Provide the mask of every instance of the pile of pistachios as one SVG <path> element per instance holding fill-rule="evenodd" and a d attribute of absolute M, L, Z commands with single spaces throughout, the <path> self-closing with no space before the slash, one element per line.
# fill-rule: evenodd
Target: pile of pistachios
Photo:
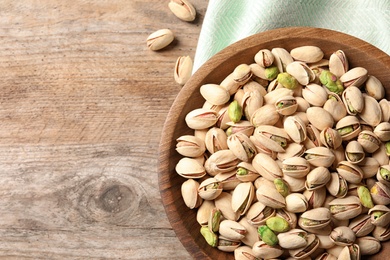
<path fill-rule="evenodd" d="M 226 252 L 234 252 L 235 259 L 357 259 L 380 252 L 381 242 L 390 239 L 390 167 L 389 163 L 390 145 L 390 104 L 385 98 L 385 88 L 377 78 L 362 67 L 350 68 L 346 54 L 341 50 L 336 50 L 326 59 L 321 49 L 315 46 L 300 46 L 289 51 L 283 48 L 261 49 L 255 56 L 252 64 L 240 64 L 219 84 L 210 83 L 200 86 L 200 92 L 205 100 L 203 106 L 188 113 L 185 118 L 187 126 L 194 130 L 194 134 L 181 136 L 177 140 L 176 151 L 183 156 L 176 165 L 176 172 L 187 180 L 182 183 L 181 191 L 184 202 L 190 209 L 195 209 L 200 231 L 208 245 Z"/>

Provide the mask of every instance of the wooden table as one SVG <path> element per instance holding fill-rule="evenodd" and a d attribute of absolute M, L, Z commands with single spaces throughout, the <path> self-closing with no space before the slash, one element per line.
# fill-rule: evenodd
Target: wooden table
<path fill-rule="evenodd" d="M 141 0 L 25 0 L 21 1 L 3 0 L 0 4 L 0 84 L 1 94 L 0 119 L 0 259 L 191 259 L 176 237 L 167 219 L 160 197 L 157 174 L 157 153 L 162 127 L 171 104 L 181 88 L 173 79 L 173 70 L 176 59 L 181 55 L 194 56 L 201 25 L 207 6 L 207 0 L 193 1 L 198 13 L 198 19 L 192 23 L 182 22 L 171 13 L 167 5 L 169 1 Z M 156 52 L 149 51 L 146 46 L 146 38 L 152 31 L 169 27 L 176 35 L 176 41 L 164 51 Z"/>

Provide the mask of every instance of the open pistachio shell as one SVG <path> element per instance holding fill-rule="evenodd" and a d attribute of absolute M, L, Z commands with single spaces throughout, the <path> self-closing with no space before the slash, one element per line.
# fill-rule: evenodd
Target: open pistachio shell
<path fill-rule="evenodd" d="M 240 181 L 245 182 L 252 182 L 256 180 L 260 176 L 255 169 L 251 163 L 245 162 L 240 162 L 237 166 L 236 174 L 236 178 Z"/>
<path fill-rule="evenodd" d="M 252 164 L 253 166 L 260 175 L 271 181 L 272 181 L 276 178 L 282 177 L 283 175 L 282 171 L 279 167 L 275 160 L 274 160 L 269 156 L 265 154 L 261 153 L 258 153 L 253 159 Z"/>
<path fill-rule="evenodd" d="M 306 87 L 302 89 L 302 95 L 305 100 L 313 106 L 322 107 L 328 99 L 328 95 L 326 91 L 323 87 L 319 85 L 314 83 L 309 83 L 311 84 L 306 85 Z"/>
<path fill-rule="evenodd" d="M 217 247 L 220 250 L 226 252 L 234 252 L 234 250 L 238 248 L 241 244 L 241 242 L 237 240 L 230 239 L 220 235 L 218 238 Z"/>
<path fill-rule="evenodd" d="M 219 181 L 214 178 L 208 178 L 206 179 L 200 183 L 198 190 L 198 193 L 201 198 L 205 200 L 213 200 L 219 196 L 222 193 L 223 189 L 223 185 Z"/>
<path fill-rule="evenodd" d="M 242 181 L 237 178 L 236 171 L 232 171 L 228 172 L 221 172 L 214 176 L 215 179 L 222 183 L 224 192 L 225 191 L 229 191 L 234 189 L 240 182 Z"/>
<path fill-rule="evenodd" d="M 331 72 L 338 77 L 340 77 L 348 71 L 349 67 L 348 59 L 347 58 L 345 54 L 342 50 L 337 50 L 336 52 L 332 53 L 329 59 L 329 68 L 330 72 Z"/>
<path fill-rule="evenodd" d="M 308 84 L 315 79 L 316 75 L 306 63 L 298 61 L 294 61 L 286 66 L 286 72 L 288 73 L 298 80 L 299 84 L 303 85 L 307 85 Z"/>
<path fill-rule="evenodd" d="M 350 245 L 355 242 L 356 238 L 356 236 L 352 229 L 346 226 L 339 226 L 335 228 L 334 228 L 330 235 L 331 240 L 337 245 L 341 246 L 345 246 Z"/>
<path fill-rule="evenodd" d="M 246 231 L 245 227 L 235 221 L 225 219 L 220 222 L 219 230 L 219 234 L 224 237 L 228 239 L 235 240 L 239 240 L 245 237 Z"/>
<path fill-rule="evenodd" d="M 361 259 L 360 249 L 358 245 L 356 244 L 350 244 L 352 245 L 345 246 L 342 250 L 338 256 L 338 259 L 341 260 L 359 259 Z"/>
<path fill-rule="evenodd" d="M 184 158 L 180 159 L 175 168 L 176 172 L 181 176 L 185 178 L 196 179 L 202 178 L 206 175 L 206 171 L 203 165 L 202 165 L 195 159 L 186 157 L 182 157 Z"/>
<path fill-rule="evenodd" d="M 252 250 L 252 246 L 244 245 L 245 246 L 240 246 L 234 250 L 234 258 L 237 260 L 243 260 L 256 259 Z"/>
<path fill-rule="evenodd" d="M 359 215 L 362 211 L 362 206 L 358 197 L 354 196 L 346 196 L 348 197 L 341 198 L 337 198 L 333 200 L 329 203 L 331 215 L 335 218 L 341 220 L 347 219 L 351 219 Z"/>
<path fill-rule="evenodd" d="M 307 190 L 312 190 L 320 188 L 325 186 L 329 181 L 331 176 L 329 171 L 327 167 L 319 166 L 310 171 L 306 177 L 306 181 L 305 186 Z"/>
<path fill-rule="evenodd" d="M 227 140 L 227 144 L 229 148 L 237 158 L 245 162 L 249 161 L 254 157 L 257 152 L 255 145 L 252 142 L 248 136 L 243 133 L 237 133 L 230 135 Z"/>
<path fill-rule="evenodd" d="M 294 143 L 290 143 L 285 150 L 285 152 L 281 152 L 277 153 L 277 157 L 280 161 L 284 161 L 285 159 L 297 156 L 302 156 L 306 150 L 303 144 Z"/>
<path fill-rule="evenodd" d="M 308 208 L 308 202 L 306 198 L 303 194 L 299 193 L 292 193 L 288 195 L 287 195 L 285 199 L 286 201 L 286 208 L 289 212 L 298 213 L 305 212 Z"/>
<path fill-rule="evenodd" d="M 205 200 L 198 209 L 197 211 L 196 218 L 198 223 L 202 226 L 207 226 L 209 221 L 210 215 L 212 211 L 215 207 L 215 205 L 214 201 L 210 200 Z"/>
<path fill-rule="evenodd" d="M 374 133 L 382 142 L 386 142 L 390 140 L 390 123 L 388 122 L 381 122 L 381 123 L 377 125 L 374 129 Z"/>
<path fill-rule="evenodd" d="M 347 161 L 340 161 L 338 165 L 336 170 L 340 175 L 350 183 L 357 184 L 361 182 L 363 178 L 363 173 L 360 167 Z"/>
<path fill-rule="evenodd" d="M 270 104 L 261 107 L 254 111 L 250 120 L 253 126 L 258 127 L 256 126 L 265 125 L 274 125 L 279 119 L 279 114 L 276 110 L 275 106 Z"/>
<path fill-rule="evenodd" d="M 265 205 L 275 209 L 280 208 L 282 208 L 286 206 L 285 198 L 277 191 L 275 187 L 265 186 L 267 187 L 259 187 L 256 191 L 256 196 L 258 201 Z"/>
<path fill-rule="evenodd" d="M 232 196 L 232 208 L 234 212 L 238 212 L 240 215 L 244 215 L 248 210 L 250 207 L 255 196 L 255 191 L 252 182 L 245 182 L 237 185 L 237 186 L 234 190 Z"/>
<path fill-rule="evenodd" d="M 296 112 L 298 105 L 296 100 L 295 97 L 291 96 L 286 96 L 279 98 L 275 103 L 276 110 L 279 114 L 284 115 L 290 115 Z"/>
<path fill-rule="evenodd" d="M 378 168 L 376 176 L 377 180 L 382 183 L 388 186 L 390 186 L 390 165 L 383 165 L 379 167 Z"/>
<path fill-rule="evenodd" d="M 319 208 L 317 207 L 322 207 L 325 201 L 327 194 L 326 189 L 327 188 L 323 187 L 321 188 L 320 188 L 312 190 L 305 190 L 303 194 L 305 196 L 308 203 L 308 209 Z"/>
<path fill-rule="evenodd" d="M 338 132 L 339 132 L 341 136 L 343 141 L 348 141 L 356 137 L 360 132 L 361 131 L 359 119 L 357 117 L 353 116 L 346 116 L 338 121 L 335 127 Z"/>
<path fill-rule="evenodd" d="M 339 132 L 333 128 L 327 127 L 321 131 L 320 136 L 321 143 L 328 148 L 333 149 L 337 149 L 342 143 L 342 138 Z"/>
<path fill-rule="evenodd" d="M 282 248 L 287 249 L 295 249 L 306 246 L 307 244 L 307 232 L 301 229 L 293 229 L 289 231 L 277 235 L 279 242 L 279 244 Z"/>
<path fill-rule="evenodd" d="M 335 159 L 334 155 L 330 149 L 325 147 L 317 147 L 306 150 L 304 153 L 304 157 L 311 165 L 316 166 L 330 167 Z"/>
<path fill-rule="evenodd" d="M 255 55 L 254 59 L 256 63 L 265 68 L 266 67 L 268 67 L 272 65 L 274 61 L 274 56 L 270 50 L 266 49 L 260 49 Z"/>
<path fill-rule="evenodd" d="M 380 226 L 385 227 L 390 224 L 390 210 L 387 206 L 383 205 L 375 205 L 374 207 L 369 210 L 368 214 L 370 215 L 371 223 L 375 225 L 376 226 Z"/>
<path fill-rule="evenodd" d="M 205 165 L 204 165 L 206 170 L 209 175 L 214 176 L 222 172 L 230 172 L 236 169 L 236 167 L 240 161 L 233 152 L 234 151 L 229 150 L 225 149 L 227 150 L 222 150 L 218 151 L 213 154 L 206 160 Z"/>
<path fill-rule="evenodd" d="M 296 157 L 292 157 L 285 159 L 282 163 L 282 169 L 283 175 L 287 175 L 291 177 L 298 178 L 302 178 L 306 176 L 309 173 L 310 169 L 310 165 L 305 158 L 294 156 Z"/>
<path fill-rule="evenodd" d="M 320 140 L 320 131 L 311 124 L 308 124 L 306 127 L 306 138 L 304 142 L 303 142 L 306 149 L 309 149 L 321 146 L 322 144 Z"/>
<path fill-rule="evenodd" d="M 381 244 L 379 240 L 371 236 L 364 236 L 366 237 L 361 237 L 356 239 L 355 243 L 359 246 L 361 255 L 364 256 L 369 255 L 373 255 L 377 253 L 381 250 Z"/>
<path fill-rule="evenodd" d="M 306 246 L 297 249 L 293 249 L 289 250 L 289 254 L 296 259 L 303 259 L 308 256 L 309 256 L 317 249 L 319 245 L 319 241 L 316 235 L 314 234 L 310 234 L 308 235 L 307 236 L 307 242 Z"/>
<path fill-rule="evenodd" d="M 213 110 L 209 109 L 198 108 L 198 109 L 193 110 L 186 115 L 185 120 L 189 128 L 194 129 L 205 129 L 211 127 L 218 121 L 217 112 Z"/>
<path fill-rule="evenodd" d="M 299 226 L 304 229 L 306 230 L 307 228 L 314 229 L 320 229 L 330 224 L 331 220 L 331 214 L 328 208 L 323 207 L 319 207 L 319 208 L 312 209 L 302 213 L 298 221 Z"/>
<path fill-rule="evenodd" d="M 227 142 L 227 136 L 225 132 L 221 128 L 213 127 L 206 132 L 204 143 L 208 151 L 212 154 L 220 150 L 224 150 L 228 149 Z"/>
<path fill-rule="evenodd" d="M 384 184 L 380 182 L 376 182 L 372 188 L 371 186 L 370 193 L 371 191 L 372 200 L 373 200 L 375 204 L 383 205 L 387 205 L 390 204 L 390 188 Z"/>
<path fill-rule="evenodd" d="M 245 117 L 249 119 L 252 117 L 253 113 L 263 105 L 263 97 L 259 89 L 252 89 L 254 90 L 244 92 L 243 96 L 240 103 L 243 109 Z"/>
<path fill-rule="evenodd" d="M 246 233 L 244 237 L 244 238 L 241 239 L 241 242 L 246 245 L 252 247 L 254 243 L 255 243 L 260 240 L 259 239 L 257 227 L 256 227 L 249 223 L 248 219 L 244 216 L 237 222 L 240 224 L 246 229 Z"/>
<path fill-rule="evenodd" d="M 252 251 L 255 257 L 262 259 L 268 259 L 277 258 L 283 254 L 283 250 L 277 245 L 275 246 L 271 246 L 267 244 L 263 241 L 259 241 L 255 243 L 252 248 Z"/>
<path fill-rule="evenodd" d="M 365 83 L 365 92 L 370 96 L 371 96 L 377 100 L 381 100 L 385 95 L 385 89 L 383 85 L 380 81 L 379 79 L 372 75 L 369 75 L 367 80 Z"/>
<path fill-rule="evenodd" d="M 378 161 L 375 158 L 371 157 L 366 157 L 357 165 L 362 169 L 363 173 L 363 178 L 365 179 L 373 177 L 377 172 L 379 165 Z"/>
<path fill-rule="evenodd" d="M 254 226 L 257 227 L 261 225 L 264 225 L 267 219 L 276 215 L 276 210 L 273 208 L 269 207 L 258 201 L 254 203 L 250 206 L 250 207 L 246 214 L 246 217 L 249 223 Z"/>
<path fill-rule="evenodd" d="M 286 147 L 287 147 L 287 141 L 289 140 L 289 136 L 288 135 L 284 129 L 273 126 L 267 125 L 262 125 L 264 126 L 260 126 L 256 127 L 253 135 L 258 141 L 260 143 L 265 147 L 270 150 L 277 152 L 284 152 Z"/>
<path fill-rule="evenodd" d="M 345 106 L 347 113 L 351 115 L 355 115 L 363 111 L 364 105 L 364 101 L 362 93 L 359 88 L 358 88 L 354 86 L 350 86 L 344 90 L 341 96 Z"/>
<path fill-rule="evenodd" d="M 346 196 L 348 191 L 348 186 L 347 182 L 341 175 L 336 172 L 332 172 L 330 177 L 331 177 L 329 181 L 326 186 L 326 187 L 328 191 L 331 195 L 336 197 L 341 198 Z"/>
<path fill-rule="evenodd" d="M 380 147 L 381 143 L 381 142 L 377 136 L 371 131 L 364 130 L 359 133 L 357 140 L 361 145 L 366 152 L 369 153 L 373 153 Z"/>
<path fill-rule="evenodd" d="M 380 241 L 386 241 L 390 239 L 390 225 L 389 225 L 385 227 L 379 226 L 375 226 L 375 228 L 372 233 L 373 237 L 379 240 Z"/>
<path fill-rule="evenodd" d="M 231 220 L 236 221 L 240 216 L 238 212 L 234 212 L 232 208 L 232 196 L 230 193 L 226 192 L 222 192 L 214 201 L 213 206 L 215 202 L 215 207 L 217 207 L 221 212 L 224 218 Z M 201 207 L 202 207 L 204 203 L 208 201 L 204 201 Z"/>
<path fill-rule="evenodd" d="M 291 55 L 286 49 L 278 47 L 274 48 L 271 51 L 274 56 L 274 62 L 275 64 L 278 68 L 280 72 L 282 72 L 286 70 L 286 66 L 290 63 L 294 61 Z"/>
<path fill-rule="evenodd" d="M 368 76 L 368 72 L 365 68 L 359 67 L 355 67 L 349 70 L 344 74 L 340 77 L 340 81 L 343 83 L 344 87 L 352 86 L 360 87 L 366 80 Z"/>
<path fill-rule="evenodd" d="M 348 226 L 350 227 L 357 237 L 362 237 L 367 235 L 373 231 L 375 227 L 376 226 L 372 224 L 371 220 L 370 215 L 366 214 L 362 214 L 352 219 L 351 220 Z"/>
<path fill-rule="evenodd" d="M 357 141 L 355 140 L 353 140 L 347 143 L 345 150 L 345 157 L 347 161 L 354 164 L 358 164 L 363 161 L 365 157 L 365 153 L 361 144 Z"/>
<path fill-rule="evenodd" d="M 323 106 L 323 108 L 331 114 L 335 122 L 337 122 L 347 115 L 347 111 L 344 104 L 341 99 L 339 95 L 335 93 L 331 92 L 329 93 L 328 94 L 328 98 L 327 100 Z"/>
<path fill-rule="evenodd" d="M 323 58 L 324 54 L 322 50 L 318 47 L 317 46 L 313 46 L 307 45 L 309 46 L 305 46 L 297 47 L 295 48 L 290 51 L 291 56 L 296 60 L 302 61 L 308 63 L 312 63 L 320 61 Z"/>

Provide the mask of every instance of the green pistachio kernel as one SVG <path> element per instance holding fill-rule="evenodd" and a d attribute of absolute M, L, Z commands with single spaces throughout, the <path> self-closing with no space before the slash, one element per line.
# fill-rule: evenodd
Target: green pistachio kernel
<path fill-rule="evenodd" d="M 390 171 L 388 169 L 381 167 L 380 168 L 380 174 L 383 179 L 387 181 L 390 181 Z"/>
<path fill-rule="evenodd" d="M 274 246 L 278 244 L 278 239 L 276 235 L 268 226 L 264 225 L 258 227 L 258 232 L 259 236 L 263 242 L 270 246 Z"/>
<path fill-rule="evenodd" d="M 348 126 L 341 128 L 337 130 L 341 136 L 343 136 L 353 132 L 354 130 L 353 126 Z"/>
<path fill-rule="evenodd" d="M 208 244 L 213 247 L 216 247 L 218 243 L 218 239 L 217 235 L 208 228 L 208 226 L 202 226 L 200 230 L 200 232 L 205 239 Z"/>
<path fill-rule="evenodd" d="M 277 81 L 286 88 L 293 90 L 293 89 L 297 88 L 299 84 L 297 80 L 291 75 L 286 72 L 282 73 L 279 73 L 277 77 Z"/>
<path fill-rule="evenodd" d="M 287 145 L 287 139 L 280 136 L 273 135 L 269 138 L 272 140 L 278 143 L 281 147 L 285 148 Z"/>
<path fill-rule="evenodd" d="M 218 232 L 221 218 L 222 215 L 220 210 L 215 208 L 215 209 L 212 210 L 209 222 L 209 227 L 210 227 L 212 232 Z"/>
<path fill-rule="evenodd" d="M 284 197 L 286 197 L 290 192 L 288 184 L 282 179 L 281 178 L 277 178 L 273 180 L 276 190 Z"/>
<path fill-rule="evenodd" d="M 278 68 L 276 67 L 278 66 L 272 66 L 265 68 L 264 74 L 265 72 L 265 76 L 268 80 L 272 80 L 274 79 L 278 76 L 279 72 Z"/>
<path fill-rule="evenodd" d="M 266 225 L 272 230 L 276 232 L 288 232 L 286 231 L 290 230 L 290 226 L 288 222 L 283 218 L 275 216 L 275 217 L 268 218 L 266 221 Z"/>
<path fill-rule="evenodd" d="M 236 172 L 236 174 L 240 176 L 244 176 L 248 174 L 248 170 L 244 168 L 240 167 L 239 167 Z"/>
<path fill-rule="evenodd" d="M 381 211 L 375 211 L 370 215 L 372 215 L 372 219 L 375 220 L 379 219 L 381 216 L 385 214 L 385 212 Z"/>
<path fill-rule="evenodd" d="M 363 186 L 359 186 L 357 189 L 358 196 L 362 205 L 367 208 L 371 208 L 374 207 L 374 206 L 369 189 L 367 187 Z"/>
<path fill-rule="evenodd" d="M 387 141 L 385 145 L 386 151 L 386 153 L 389 157 L 390 155 L 390 141 Z"/>
<path fill-rule="evenodd" d="M 337 94 L 341 94 L 343 92 L 344 88 L 341 81 L 337 78 L 334 74 L 327 70 L 322 70 L 322 71 L 319 78 L 321 83 L 325 86 L 328 90 Z"/>
<path fill-rule="evenodd" d="M 242 109 L 237 100 L 235 100 L 231 102 L 228 107 L 228 115 L 231 121 L 235 123 L 239 122 L 241 119 L 243 112 L 242 114 Z"/>

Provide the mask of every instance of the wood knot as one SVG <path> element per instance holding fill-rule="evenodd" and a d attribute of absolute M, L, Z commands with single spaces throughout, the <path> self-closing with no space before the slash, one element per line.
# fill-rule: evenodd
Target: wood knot
<path fill-rule="evenodd" d="M 132 195 L 132 191 L 127 187 L 123 185 L 114 185 L 109 187 L 108 187 L 103 191 L 101 195 L 96 198 L 96 206 L 101 209 L 107 212 L 112 213 L 118 213 L 124 211 L 130 207 L 131 203 Z"/>

